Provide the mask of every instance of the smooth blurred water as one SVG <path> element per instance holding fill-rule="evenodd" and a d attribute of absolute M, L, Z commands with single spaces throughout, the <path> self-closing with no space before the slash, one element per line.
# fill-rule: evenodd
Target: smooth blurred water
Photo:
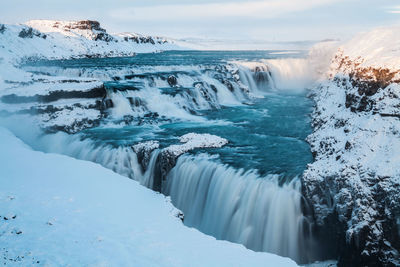
<path fill-rule="evenodd" d="M 206 149 L 209 154 L 218 154 L 222 162 L 234 167 L 249 170 L 254 170 L 261 175 L 270 174 L 280 174 L 290 180 L 297 175 L 300 175 L 312 158 L 308 145 L 305 141 L 306 136 L 311 133 L 310 118 L 313 103 L 307 97 L 305 91 L 275 90 L 267 87 L 263 94 L 263 98 L 256 98 L 241 105 L 223 106 L 219 109 L 200 110 L 200 117 L 206 119 L 201 121 L 183 120 L 160 120 L 157 124 L 143 124 L 117 127 L 113 124 L 103 125 L 99 127 L 83 131 L 82 136 L 103 144 L 118 146 L 130 145 L 139 142 L 149 140 L 159 140 L 162 148 L 176 142 L 179 136 L 190 132 L 215 134 L 229 140 L 229 144 L 220 149 Z M 82 59 L 61 61 L 39 62 L 34 64 L 52 65 L 67 69 L 72 68 L 96 68 L 100 69 L 104 67 L 121 68 L 128 68 L 133 65 L 143 67 L 165 65 L 178 66 L 182 65 L 205 64 L 216 65 L 231 61 L 257 61 L 273 58 L 284 58 L 288 55 L 277 55 L 270 51 L 209 51 L 205 52 L 193 51 L 171 51 L 155 54 L 140 54 L 135 57 L 121 58 L 91 59 Z M 121 86 L 123 81 L 112 81 L 106 86 L 115 87 Z M 300 57 L 302 53 L 297 54 L 290 54 L 290 57 Z M 179 90 L 179 88 L 172 88 L 169 90 Z M 174 68 L 174 73 L 178 69 Z"/>
<path fill-rule="evenodd" d="M 24 66 L 55 66 L 69 68 L 98 68 L 111 67 L 148 66 L 195 65 L 202 65 L 226 63 L 232 61 L 257 61 L 261 59 L 297 58 L 301 58 L 305 56 L 306 52 L 301 50 L 291 50 L 289 54 L 280 54 L 282 50 L 260 50 L 256 51 L 252 50 L 245 51 L 167 51 L 159 53 L 146 53 L 138 54 L 133 57 L 99 58 L 87 58 L 68 60 L 47 60 L 31 62 L 26 62 Z"/>

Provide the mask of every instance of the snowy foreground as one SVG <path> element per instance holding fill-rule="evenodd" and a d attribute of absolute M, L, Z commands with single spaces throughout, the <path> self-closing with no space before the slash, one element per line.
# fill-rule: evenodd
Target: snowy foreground
<path fill-rule="evenodd" d="M 218 241 L 195 230 L 184 226 L 176 216 L 178 212 L 165 197 L 141 186 L 136 182 L 93 163 L 77 160 L 64 156 L 33 151 L 4 128 L 0 128 L 0 138 L 2 145 L 0 152 L 0 165 L 2 179 L 0 179 L 0 233 L 0 263 L 8 265 L 29 265 L 35 263 L 42 265 L 101 266 L 287 266 L 297 266 L 292 260 L 267 253 L 256 253 L 239 245 L 224 241 Z"/>

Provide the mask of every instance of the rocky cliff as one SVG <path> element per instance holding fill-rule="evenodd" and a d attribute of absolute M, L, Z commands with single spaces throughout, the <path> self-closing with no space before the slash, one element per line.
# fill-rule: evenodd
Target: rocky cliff
<path fill-rule="evenodd" d="M 332 242 L 337 242 L 339 257 L 339 266 L 398 266 L 399 262 L 400 239 L 399 235 L 400 197 L 400 47 L 398 40 L 400 29 L 380 29 L 358 36 L 338 49 L 334 57 L 325 81 L 311 92 L 316 105 L 313 114 L 312 124 L 314 131 L 308 138 L 315 160 L 304 173 L 303 182 L 303 192 L 313 208 L 313 214 L 322 230 L 320 235 L 333 236 Z"/>

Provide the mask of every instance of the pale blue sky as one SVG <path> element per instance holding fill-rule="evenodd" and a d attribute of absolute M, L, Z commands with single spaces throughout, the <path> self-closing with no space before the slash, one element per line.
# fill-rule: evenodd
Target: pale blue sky
<path fill-rule="evenodd" d="M 73 0 L 2 0 L 0 12 L 0 22 L 11 23 L 23 22 L 32 19 L 59 19 L 63 20 L 78 19 L 98 19 L 109 32 L 119 32 L 128 31 L 181 38 L 187 37 L 252 41 L 268 41 L 272 42 L 287 41 L 320 40 L 330 38 L 346 39 L 357 32 L 367 30 L 373 27 L 391 25 L 400 25 L 400 0 L 270 0 L 262 1 L 224 0 L 212 1 L 208 0 L 188 1 L 179 0 L 167 1 L 154 0 L 140 1 L 133 0 L 95 1 Z"/>

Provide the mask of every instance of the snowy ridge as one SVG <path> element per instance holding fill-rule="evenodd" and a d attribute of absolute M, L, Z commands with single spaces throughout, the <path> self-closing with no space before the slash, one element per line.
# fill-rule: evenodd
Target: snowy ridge
<path fill-rule="evenodd" d="M 164 38 L 157 37 L 143 36 L 132 34 L 129 37 L 125 35 L 112 35 L 107 33 L 105 29 L 101 28 L 99 22 L 93 21 L 62 21 L 40 20 L 29 21 L 24 25 L 12 25 L 0 24 L 0 54 L 0 58 L 13 62 L 20 60 L 22 58 L 36 58 L 57 59 L 91 57 L 122 56 L 130 56 L 136 53 L 151 52 L 179 49 L 181 48 Z"/>
<path fill-rule="evenodd" d="M 400 130 L 400 87 L 399 83 L 400 61 L 400 53 L 398 36 L 400 28 L 378 29 L 369 33 L 361 34 L 339 48 L 333 57 L 330 69 L 326 74 L 327 79 L 311 92 L 316 105 L 313 115 L 313 123 L 314 132 L 308 138 L 315 160 L 304 173 L 303 182 L 303 193 L 310 201 L 317 222 L 321 225 L 336 225 L 336 229 L 326 236 L 339 236 L 339 239 L 331 241 L 342 245 L 341 255 L 339 264 L 349 264 L 358 266 L 373 265 L 396 266 L 399 262 L 400 239 L 397 222 L 400 215 L 400 160 L 399 156 L 400 142 L 399 134 Z M 341 237 L 341 227 L 345 230 L 345 235 Z"/>
<path fill-rule="evenodd" d="M 195 230 L 184 226 L 176 216 L 178 212 L 165 197 L 142 187 L 136 182 L 125 178 L 93 163 L 77 160 L 64 156 L 33 151 L 4 128 L 0 128 L 0 138 L 2 142 L 2 148 L 0 152 L 0 168 L 7 179 L 0 179 L 0 214 L 2 222 L 0 226 L 1 237 L 0 263 L 7 265 L 24 266 L 37 264 L 42 265 L 136 266 L 249 266 L 297 266 L 292 260 L 267 253 L 256 253 L 239 245 L 224 241 L 218 241 Z"/>
<path fill-rule="evenodd" d="M 361 63 L 360 67 L 386 68 L 394 70 L 400 70 L 400 41 L 398 37 L 400 34 L 400 27 L 387 27 L 385 28 L 378 28 L 366 33 L 361 33 L 357 36 L 342 46 L 341 49 L 350 60 L 354 62 Z"/>

